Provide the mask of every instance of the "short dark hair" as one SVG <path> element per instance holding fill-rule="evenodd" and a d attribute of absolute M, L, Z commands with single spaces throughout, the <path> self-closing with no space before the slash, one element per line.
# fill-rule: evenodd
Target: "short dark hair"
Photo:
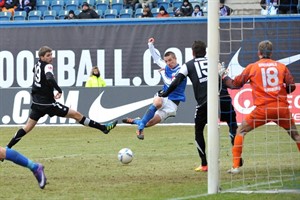
<path fill-rule="evenodd" d="M 195 40 L 192 46 L 192 50 L 194 54 L 194 55 L 196 58 L 203 57 L 206 55 L 206 45 L 203 41 L 197 40 L 196 42 Z"/>
<path fill-rule="evenodd" d="M 46 53 L 48 52 L 52 52 L 52 49 L 50 47 L 46 46 L 42 46 L 39 50 L 38 52 L 38 56 L 40 57 L 45 56 Z"/>
<path fill-rule="evenodd" d="M 164 56 L 164 57 L 171 56 L 175 58 L 176 58 L 176 56 L 174 52 L 169 51 L 165 53 Z"/>

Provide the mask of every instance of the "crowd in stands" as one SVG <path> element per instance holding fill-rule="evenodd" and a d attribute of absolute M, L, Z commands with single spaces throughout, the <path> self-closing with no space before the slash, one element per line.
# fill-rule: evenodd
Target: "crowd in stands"
<path fill-rule="evenodd" d="M 207 0 L 0 0 L 0 21 L 9 20 L 13 21 L 22 20 L 37 20 L 76 19 L 125 18 L 140 18 L 155 17 L 159 18 L 168 17 L 202 17 L 207 15 Z M 262 15 L 279 14 L 297 13 L 300 6 L 299 0 L 261 0 L 260 4 L 262 8 Z M 220 0 L 220 16 L 225 16 L 232 15 L 233 11 L 228 5 L 225 5 L 225 0 Z M 274 9 L 271 13 L 270 8 Z"/>
<path fill-rule="evenodd" d="M 260 4 L 262 8 L 261 14 L 263 15 L 267 15 L 286 14 L 295 14 L 300 13 L 300 0 L 261 0 L 260 3 Z"/>

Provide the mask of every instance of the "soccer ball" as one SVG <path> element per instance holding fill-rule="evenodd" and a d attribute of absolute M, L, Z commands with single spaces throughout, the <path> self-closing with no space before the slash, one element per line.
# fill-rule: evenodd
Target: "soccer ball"
<path fill-rule="evenodd" d="M 125 148 L 121 149 L 118 153 L 118 158 L 121 163 L 126 164 L 130 163 L 133 159 L 133 151 L 132 153 L 131 149 L 127 148 Z"/>

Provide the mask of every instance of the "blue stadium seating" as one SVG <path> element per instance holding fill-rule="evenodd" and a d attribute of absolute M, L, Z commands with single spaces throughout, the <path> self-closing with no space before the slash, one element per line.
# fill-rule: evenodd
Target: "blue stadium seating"
<path fill-rule="evenodd" d="M 157 6 L 159 9 L 162 5 L 165 9 L 166 11 L 170 6 L 170 0 L 158 0 L 157 2 Z"/>
<path fill-rule="evenodd" d="M 79 6 L 79 4 L 78 0 L 67 0 L 67 2 L 65 4 L 65 10 L 75 10 L 73 11 L 78 10 Z"/>
<path fill-rule="evenodd" d="M 182 5 L 183 1 L 184 0 L 173 0 L 172 7 L 178 8 Z"/>
<path fill-rule="evenodd" d="M 105 10 L 104 14 L 104 18 L 117 18 L 118 17 L 118 13 L 116 9 L 109 9 Z"/>
<path fill-rule="evenodd" d="M 41 11 L 37 10 L 32 10 L 34 11 L 30 11 L 28 15 L 28 20 L 41 20 L 42 16 L 42 15 Z"/>
<path fill-rule="evenodd" d="M 12 14 L 11 12 L 0 12 L 0 21 L 10 21 Z"/>
<path fill-rule="evenodd" d="M 112 0 L 111 3 L 111 9 L 116 9 L 117 10 L 117 14 L 119 15 L 121 8 L 122 10 L 124 5 L 123 0 Z"/>
<path fill-rule="evenodd" d="M 43 19 L 46 20 L 56 20 L 57 14 L 55 10 L 48 10 L 44 11 L 43 15 Z"/>
<path fill-rule="evenodd" d="M 133 16 L 133 10 L 131 9 L 123 9 L 121 10 L 120 11 L 119 18 L 132 18 Z"/>
<path fill-rule="evenodd" d="M 51 10 L 55 10 L 56 12 L 57 13 L 58 13 L 62 10 L 64 10 L 64 6 L 65 4 L 64 0 L 53 0 L 51 3 Z"/>
<path fill-rule="evenodd" d="M 134 13 L 135 18 L 138 18 L 142 16 L 143 10 L 142 8 L 137 8 L 135 11 L 135 15 Z"/>
<path fill-rule="evenodd" d="M 174 16 L 174 9 L 173 11 L 174 8 L 173 7 L 169 7 L 167 10 L 167 11 L 171 18 L 172 17 Z"/>
<path fill-rule="evenodd" d="M 159 8 L 152 8 L 151 11 L 153 15 L 153 17 L 157 17 L 157 16 L 159 12 Z"/>
<path fill-rule="evenodd" d="M 96 0 L 95 4 L 95 8 L 98 10 L 102 10 L 102 11 L 104 14 L 105 10 L 109 9 L 109 0 Z"/>
<path fill-rule="evenodd" d="M 26 11 L 15 11 L 13 18 L 14 21 L 22 21 L 26 20 L 27 15 Z"/>
<path fill-rule="evenodd" d="M 58 14 L 58 19 L 64 19 L 67 14 L 68 16 L 69 11 L 67 10 L 60 10 Z"/>
<path fill-rule="evenodd" d="M 99 18 L 103 18 L 103 11 L 101 10 L 95 10 L 99 16 Z"/>
<path fill-rule="evenodd" d="M 39 10 L 43 13 L 45 12 L 43 11 L 49 10 L 50 2 L 46 0 L 41 0 L 43 1 L 38 1 L 36 4 L 36 9 Z"/>
<path fill-rule="evenodd" d="M 95 5 L 95 0 L 79 0 L 79 5 L 82 5 L 83 2 L 87 2 L 90 6 L 94 7 Z"/>

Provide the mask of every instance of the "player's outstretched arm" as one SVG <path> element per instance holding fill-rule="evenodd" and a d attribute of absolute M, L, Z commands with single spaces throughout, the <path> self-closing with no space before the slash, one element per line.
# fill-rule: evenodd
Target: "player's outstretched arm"
<path fill-rule="evenodd" d="M 155 50 L 154 43 L 155 39 L 153 38 L 149 38 L 148 41 L 148 47 L 152 57 L 154 61 L 154 63 L 155 63 L 162 69 L 164 69 L 166 65 L 165 61 L 161 58 L 160 54 Z"/>

